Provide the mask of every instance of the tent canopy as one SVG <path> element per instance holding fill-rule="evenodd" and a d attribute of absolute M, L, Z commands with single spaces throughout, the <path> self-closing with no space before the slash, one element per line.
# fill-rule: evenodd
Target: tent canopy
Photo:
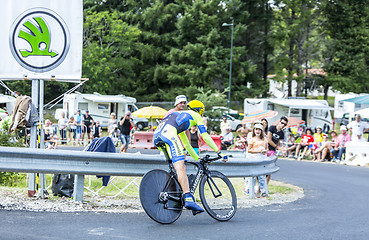
<path fill-rule="evenodd" d="M 316 100 L 296 99 L 272 99 L 269 101 L 275 104 L 280 105 L 291 108 L 296 109 L 316 109 L 333 110 L 335 109 L 325 104 L 325 101 Z"/>
<path fill-rule="evenodd" d="M 369 105 L 369 94 L 367 95 L 361 96 L 347 99 L 343 100 L 340 101 L 343 101 L 352 102 L 356 104 L 364 104 Z"/>

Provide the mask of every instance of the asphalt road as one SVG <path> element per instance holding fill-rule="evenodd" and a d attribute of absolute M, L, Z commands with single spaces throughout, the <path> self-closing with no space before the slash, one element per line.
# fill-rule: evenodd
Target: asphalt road
<path fill-rule="evenodd" d="M 369 233 L 369 168 L 307 162 L 283 160 L 279 160 L 278 165 L 282 168 L 279 172 L 273 175 L 273 179 L 290 183 L 304 188 L 305 197 L 295 202 L 282 205 L 275 205 L 250 209 L 239 209 L 231 221 L 223 223 L 215 221 L 205 213 L 195 216 L 186 211 L 182 215 L 179 220 L 170 225 L 161 225 L 154 222 L 143 213 L 110 214 L 106 213 L 39 213 L 20 211 L 0 211 L 0 239 L 368 239 Z"/>

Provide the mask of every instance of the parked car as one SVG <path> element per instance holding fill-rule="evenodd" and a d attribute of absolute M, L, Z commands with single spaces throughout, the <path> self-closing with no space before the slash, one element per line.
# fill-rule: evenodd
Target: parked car
<path fill-rule="evenodd" d="M 241 127 L 242 127 L 242 124 L 240 119 L 237 119 L 229 114 L 224 114 L 220 117 L 215 118 L 211 119 L 208 119 L 208 122 L 211 122 L 211 124 L 208 123 L 208 128 L 209 131 L 213 131 L 220 132 L 220 124 L 222 120 L 223 122 L 223 117 L 226 117 L 228 122 L 230 122 L 230 124 L 233 132 L 234 131 L 235 131 Z"/>

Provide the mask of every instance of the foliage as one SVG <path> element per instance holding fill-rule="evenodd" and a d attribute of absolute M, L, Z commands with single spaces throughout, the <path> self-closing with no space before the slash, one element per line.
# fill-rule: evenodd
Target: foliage
<path fill-rule="evenodd" d="M 99 92 L 103 94 L 124 94 L 135 97 L 140 101 L 172 101 L 176 95 L 187 93 L 194 97 L 199 87 L 220 93 L 227 96 L 230 89 L 232 101 L 253 97 L 266 97 L 268 93 L 268 75 L 276 74 L 275 80 L 286 82 L 290 85 L 288 95 L 292 95 L 292 79 L 298 82 L 296 96 L 302 96 L 307 89 L 322 85 L 327 93 L 330 86 L 342 92 L 363 92 L 369 90 L 368 58 L 369 46 L 368 42 L 369 6 L 365 1 L 333 0 L 314 1 L 308 0 L 251 0 L 247 1 L 235 0 L 212 0 L 208 1 L 194 0 L 144 1 L 128 0 L 124 1 L 112 0 L 84 0 L 83 62 L 83 76 L 91 79 L 79 91 L 86 93 Z M 63 93 L 73 85 L 67 83 L 45 82 L 45 103 Z M 223 23 L 230 23 L 234 20 L 234 40 L 232 68 L 232 86 L 228 86 L 230 63 L 231 27 L 222 27 Z M 10 89 L 17 90 L 22 94 L 30 94 L 31 81 L 17 81 L 8 83 Z M 323 67 L 328 76 L 315 76 L 306 74 L 307 69 Z"/>
<path fill-rule="evenodd" d="M 369 58 L 369 38 L 368 40 L 369 31 L 368 27 L 369 23 L 369 7 L 366 1 L 362 1 L 336 0 L 334 1 L 327 1 L 323 6 L 323 10 L 327 17 L 327 22 L 324 26 L 328 33 L 329 37 L 327 44 L 327 49 L 325 57 L 324 67 L 328 73 L 327 79 L 333 84 L 334 88 L 338 89 L 343 92 L 353 92 L 360 93 L 369 91 L 369 76 L 368 72 Z"/>
<path fill-rule="evenodd" d="M 23 143 L 23 139 L 18 139 L 19 132 L 17 129 L 17 132 L 12 134 L 8 134 L 5 129 L 9 129 L 9 123 L 4 123 L 3 125 L 3 129 L 0 129 L 0 146 L 15 147 L 20 147 L 24 146 Z M 20 182 L 24 182 L 23 179 L 25 179 L 25 174 L 20 173 L 8 172 L 0 172 L 0 185 L 14 186 L 18 186 Z"/>

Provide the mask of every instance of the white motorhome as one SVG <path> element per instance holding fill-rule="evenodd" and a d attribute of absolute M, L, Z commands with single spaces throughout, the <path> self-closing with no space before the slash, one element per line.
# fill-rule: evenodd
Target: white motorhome
<path fill-rule="evenodd" d="M 66 94 L 63 99 L 63 110 L 68 117 L 72 116 L 76 114 L 77 110 L 81 110 L 82 114 L 87 110 L 89 110 L 89 114 L 93 117 L 94 121 L 99 121 L 102 127 L 107 127 L 111 112 L 114 112 L 119 120 L 123 117 L 126 111 L 134 112 L 138 109 L 135 104 L 137 99 L 123 95 L 102 95 L 98 93 L 88 94 L 84 94 L 77 92 L 70 94 Z M 148 126 L 148 120 L 145 118 L 141 118 L 133 117 L 134 122 L 140 130 Z M 57 120 L 59 118 L 56 116 Z"/>
<path fill-rule="evenodd" d="M 296 117 L 301 119 L 305 121 L 307 126 L 313 128 L 319 125 L 323 127 L 323 131 L 326 132 L 329 130 L 333 129 L 333 123 L 330 111 L 334 109 L 328 105 L 328 102 L 324 100 L 295 99 L 252 99 L 248 98 L 244 100 L 244 110 L 245 116 L 249 113 L 261 110 L 273 110 L 279 112 L 276 116 L 268 120 L 270 124 L 274 123 L 277 120 L 282 116 L 287 116 Z"/>

